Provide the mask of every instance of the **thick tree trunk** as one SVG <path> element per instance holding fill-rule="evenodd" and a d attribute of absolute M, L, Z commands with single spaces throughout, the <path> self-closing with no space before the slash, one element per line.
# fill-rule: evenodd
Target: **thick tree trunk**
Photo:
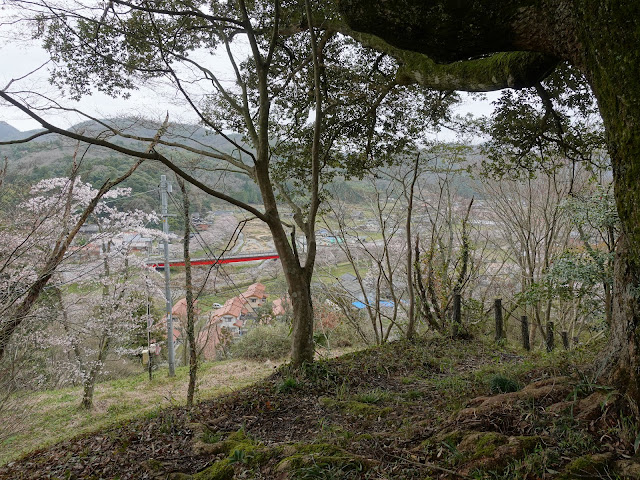
<path fill-rule="evenodd" d="M 293 235 L 290 242 L 278 215 L 277 210 L 274 205 L 274 213 L 268 223 L 284 272 L 288 287 L 288 291 L 292 309 L 292 364 L 297 367 L 305 363 L 313 363 L 314 353 L 313 333 L 314 319 L 311 291 L 311 274 L 313 270 L 315 255 L 315 233 L 313 238 L 307 237 L 308 250 L 304 268 L 302 264 L 295 246 Z"/>
<path fill-rule="evenodd" d="M 640 405 L 640 179 L 640 53 L 639 48 L 640 38 L 637 27 L 640 10 L 639 2 L 609 2 L 590 0 L 576 0 L 580 32 L 579 36 L 583 46 L 583 55 L 579 62 L 587 76 L 596 96 L 607 134 L 608 148 L 612 164 L 616 204 L 622 227 L 622 233 L 617 245 L 614 273 L 613 299 L 610 338 L 604 373 Z"/>
<path fill-rule="evenodd" d="M 292 342 L 292 363 L 296 366 L 312 362 L 314 357 L 314 344 L 313 339 L 314 319 L 310 283 L 303 271 L 290 273 L 289 293 L 292 306 L 293 319 Z"/>
<path fill-rule="evenodd" d="M 624 233 L 618 244 L 614 274 L 614 287 L 612 321 L 609 342 L 604 367 L 605 374 L 610 380 L 624 389 L 628 395 L 640 405 L 640 311 L 638 299 L 638 290 L 640 270 L 636 262 L 632 262 L 631 253 Z"/>

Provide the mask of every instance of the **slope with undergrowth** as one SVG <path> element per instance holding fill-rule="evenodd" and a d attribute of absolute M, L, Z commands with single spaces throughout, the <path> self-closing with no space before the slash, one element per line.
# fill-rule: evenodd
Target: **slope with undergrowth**
<path fill-rule="evenodd" d="M 0 468 L 0 478 L 128 479 L 161 478 L 204 480 L 252 478 L 257 479 L 310 479 L 545 478 L 638 478 L 639 466 L 632 458 L 638 430 L 637 420 L 625 410 L 625 402 L 614 389 L 590 382 L 588 366 L 593 364 L 594 352 L 577 351 L 527 357 L 511 350 L 474 342 L 441 338 L 422 339 L 412 342 L 402 341 L 316 363 L 296 372 L 285 366 L 267 379 L 233 394 L 201 403 L 195 409 L 172 408 L 96 433 L 68 440 Z"/>

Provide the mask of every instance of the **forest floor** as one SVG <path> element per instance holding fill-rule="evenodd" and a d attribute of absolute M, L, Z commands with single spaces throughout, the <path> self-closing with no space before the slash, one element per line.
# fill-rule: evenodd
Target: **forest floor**
<path fill-rule="evenodd" d="M 25 392 L 10 399 L 9 405 L 4 404 L 0 414 L 2 421 L 0 425 L 0 465 L 14 459 L 22 453 L 46 446 L 82 433 L 88 433 L 141 416 L 156 416 L 157 412 L 169 407 L 185 404 L 188 381 L 188 367 L 178 367 L 174 378 L 168 378 L 166 364 L 153 372 L 153 377 L 150 381 L 147 373 L 131 375 L 98 383 L 94 393 L 93 409 L 89 410 L 80 407 L 83 393 L 82 387 L 71 387 L 37 392 Z M 248 361 L 236 359 L 202 364 L 198 371 L 197 398 L 204 399 L 226 394 L 245 387 L 270 375 L 281 362 Z"/>
<path fill-rule="evenodd" d="M 624 398 L 613 388 L 591 381 L 597 348 L 530 354 L 477 341 L 440 338 L 422 338 L 412 342 L 402 341 L 317 362 L 295 372 L 285 364 L 265 379 L 229 394 L 203 401 L 191 409 L 176 406 L 151 411 L 139 418 L 70 439 L 27 455 L 0 468 L 1 479 L 151 479 L 198 480 L 265 479 L 409 479 L 472 478 L 509 479 L 640 478 L 640 460 L 633 455 L 640 442 L 638 419 L 630 412 Z"/>

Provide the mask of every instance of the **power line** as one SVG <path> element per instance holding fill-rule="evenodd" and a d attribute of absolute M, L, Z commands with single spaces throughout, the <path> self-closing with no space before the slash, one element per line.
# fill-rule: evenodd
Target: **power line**
<path fill-rule="evenodd" d="M 222 250 L 221 255 L 216 255 L 211 247 L 202 236 L 201 233 L 194 228 L 196 240 L 203 250 L 217 261 L 221 259 L 225 252 L 232 250 L 234 248 L 241 233 L 248 220 L 244 220 L 239 222 L 226 245 Z M 236 285 L 231 276 L 225 269 L 221 263 L 215 263 L 210 266 L 205 279 L 205 285 L 208 280 L 212 269 L 215 268 L 217 273 L 222 274 L 222 278 L 228 286 L 230 286 L 238 292 L 239 296 L 243 297 L 243 293 L 240 288 Z M 185 223 L 188 221 L 174 196 L 171 193 L 169 196 L 177 210 L 180 214 Z M 189 225 L 194 225 L 191 221 Z"/>

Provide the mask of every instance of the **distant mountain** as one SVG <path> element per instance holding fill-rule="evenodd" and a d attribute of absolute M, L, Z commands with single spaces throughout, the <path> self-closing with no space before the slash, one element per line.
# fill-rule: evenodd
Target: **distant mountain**
<path fill-rule="evenodd" d="M 56 134 L 40 136 L 33 141 L 0 146 L 0 160 L 7 157 L 9 166 L 5 184 L 31 186 L 41 179 L 68 176 L 74 155 L 79 159 L 81 179 L 94 185 L 100 185 L 108 178 L 115 178 L 125 172 L 133 163 L 133 159 L 104 147 L 81 145 L 80 149 L 75 141 Z M 181 166 L 189 171 L 196 172 L 199 179 L 212 185 L 216 185 L 225 192 L 244 201 L 255 203 L 261 200 L 259 189 L 243 175 L 232 172 L 221 172 L 219 168 L 220 160 L 169 146 L 162 146 L 162 151 L 179 160 Z M 88 121 L 71 126 L 70 130 L 89 136 L 98 136 L 113 143 L 139 151 L 145 151 L 157 133 L 160 124 L 133 118 L 121 118 L 102 121 L 129 135 L 143 140 L 113 135 L 100 122 Z M 147 210 L 157 209 L 157 197 L 152 190 L 158 183 L 161 175 L 167 175 L 172 179 L 175 175 L 159 162 L 146 162 L 121 186 L 132 188 L 132 200 L 122 202 L 123 207 Z M 178 144 L 182 144 L 198 151 L 232 154 L 238 149 L 222 136 L 196 125 L 171 123 L 162 140 Z M 0 122 L 0 141 L 9 141 L 28 137 L 38 131 L 22 132 L 5 122 Z M 200 193 L 199 209 L 205 211 L 213 206 L 214 199 Z M 239 134 L 226 134 L 227 138 L 249 150 Z"/>
<path fill-rule="evenodd" d="M 39 130 L 20 131 L 6 122 L 0 120 L 0 141 L 8 141 L 26 138 L 32 135 Z"/>
<path fill-rule="evenodd" d="M 221 135 L 197 125 L 175 123 L 171 123 L 163 136 L 163 140 L 196 148 L 206 150 L 212 149 L 227 153 L 229 153 L 238 149 Z M 162 125 L 153 121 L 137 118 L 121 117 L 102 121 L 115 129 L 123 132 L 125 136 L 106 137 L 108 140 L 114 143 L 134 148 L 143 149 L 148 145 L 148 141 L 141 142 L 131 138 L 126 138 L 129 136 L 153 139 Z M 71 127 L 69 130 L 91 136 L 99 136 L 103 138 L 107 130 L 104 126 L 97 122 L 91 121 L 85 121 Z M 242 141 L 242 136 L 238 134 L 228 134 L 228 138 L 245 148 L 251 149 Z"/>
<path fill-rule="evenodd" d="M 0 141 L 4 141 L 13 140 L 17 138 L 20 138 L 21 134 L 20 130 L 17 129 L 7 123 L 3 121 L 0 121 Z"/>

